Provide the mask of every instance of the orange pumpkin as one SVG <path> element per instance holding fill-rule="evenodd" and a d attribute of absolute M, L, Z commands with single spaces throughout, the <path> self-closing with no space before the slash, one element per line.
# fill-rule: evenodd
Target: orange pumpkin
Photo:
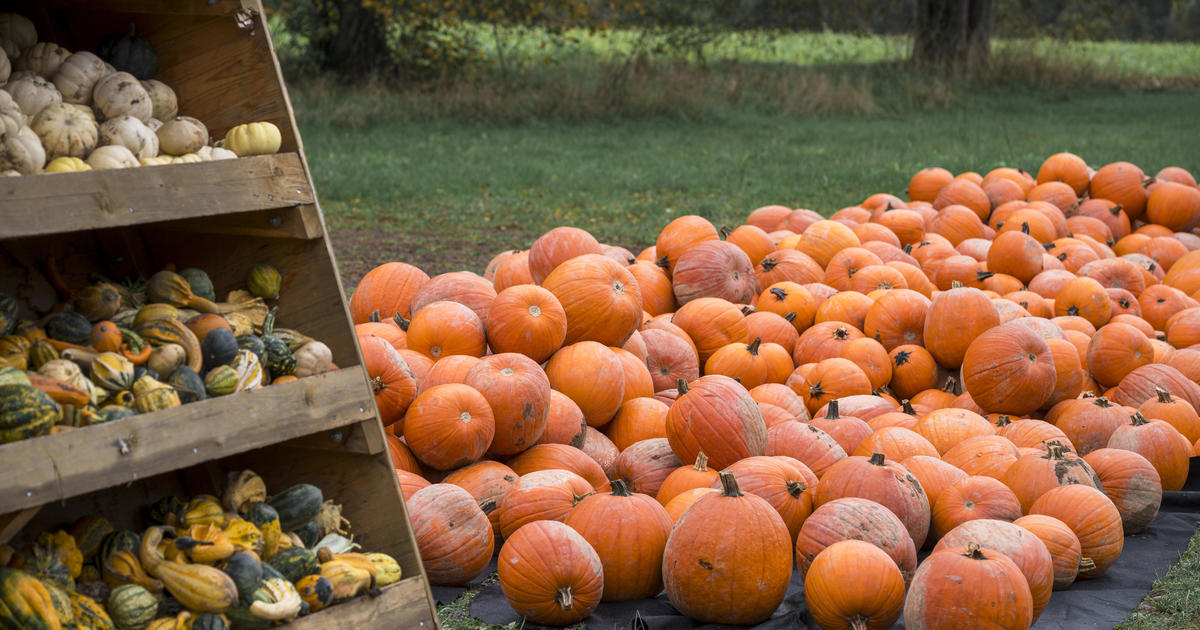
<path fill-rule="evenodd" d="M 588 254 L 602 254 L 603 250 L 598 241 L 587 231 L 575 227 L 561 226 L 550 230 L 535 240 L 529 251 L 528 264 L 531 278 L 534 283 L 541 284 L 557 266 L 577 256 Z"/>
<path fill-rule="evenodd" d="M 699 298 L 680 307 L 670 321 L 677 326 L 693 341 L 697 349 L 699 362 L 705 363 L 712 354 L 722 347 L 731 343 L 747 343 L 748 330 L 741 310 L 731 302 L 717 298 Z"/>
<path fill-rule="evenodd" d="M 372 388 L 383 426 L 395 424 L 403 419 L 406 411 L 416 396 L 417 388 L 417 379 L 409 365 L 392 345 L 382 338 L 370 335 L 358 337 L 358 340 L 368 378 Z"/>
<path fill-rule="evenodd" d="M 665 425 L 668 406 L 664 403 L 649 397 L 641 397 L 624 401 L 616 415 L 606 428 L 605 432 L 619 450 L 623 450 L 634 443 L 645 439 L 666 437 Z"/>
<path fill-rule="evenodd" d="M 570 397 L 581 409 L 589 425 L 598 427 L 610 422 L 624 400 L 624 370 L 620 359 L 608 348 L 594 341 L 582 341 L 562 348 L 554 354 L 546 364 L 545 371 L 552 388 Z"/>
<path fill-rule="evenodd" d="M 905 582 L 909 581 L 917 567 L 917 550 L 904 525 L 896 515 L 879 503 L 863 498 L 848 497 L 834 500 L 819 506 L 805 521 L 796 537 L 795 554 L 797 568 L 805 579 L 815 559 L 827 548 L 841 541 L 851 539 L 865 541 L 875 546 L 885 553 L 899 569 Z"/>
<path fill-rule="evenodd" d="M 662 268 L 655 264 L 643 261 L 639 261 L 626 268 L 636 281 L 639 290 L 642 296 L 643 309 L 651 315 L 655 316 L 676 311 L 676 304 L 670 278 Z"/>
<path fill-rule="evenodd" d="M 597 491 L 607 490 L 608 479 L 600 465 L 580 449 L 572 446 L 560 444 L 535 444 L 507 462 L 514 472 L 523 477 L 533 472 L 551 470 L 563 470 L 572 472 L 583 478 Z"/>
<path fill-rule="evenodd" d="M 1042 541 L 1051 556 L 1053 571 L 1053 590 L 1062 590 L 1073 584 L 1081 567 L 1081 548 L 1078 538 L 1066 524 L 1055 518 L 1043 515 L 1026 515 L 1012 522 L 1025 529 Z"/>
<path fill-rule="evenodd" d="M 539 365 L 523 354 L 503 353 L 486 356 L 465 375 L 464 383 L 480 392 L 493 413 L 496 431 L 488 452 L 497 455 L 510 455 L 518 453 L 536 443 L 547 425 L 551 396 L 551 383 Z"/>
<path fill-rule="evenodd" d="M 491 409 L 483 395 L 470 386 L 455 383 L 435 386 L 419 394 L 407 410 L 404 425 L 404 438 L 409 447 L 421 462 L 437 470 L 451 470 L 477 461 L 487 450 L 495 433 L 495 424 Z"/>
<path fill-rule="evenodd" d="M 1156 397 L 1147 399 L 1140 405 L 1139 410 L 1145 417 L 1163 421 L 1175 427 L 1191 444 L 1200 439 L 1200 417 L 1192 406 L 1185 400 L 1174 397 L 1168 391 L 1156 387 Z"/>
<path fill-rule="evenodd" d="M 604 568 L 600 557 L 584 537 L 567 525 L 553 521 L 536 521 L 516 532 L 504 542 L 497 561 L 499 582 L 509 604 L 521 616 L 538 624 L 565 626 L 575 623 L 586 617 L 600 604 L 604 591 Z"/>
<path fill-rule="evenodd" d="M 416 292 L 430 280 L 429 276 L 417 267 L 401 262 L 387 262 L 367 272 L 359 282 L 351 296 L 349 306 L 353 322 L 359 324 L 368 322 L 371 314 L 377 311 L 382 319 L 388 319 L 395 315 L 409 319 L 412 315 L 411 303 Z"/>
<path fill-rule="evenodd" d="M 734 343 L 721 348 L 710 357 L 705 365 L 705 374 L 720 374 L 737 380 L 747 388 L 753 388 L 765 383 L 783 383 L 791 373 L 793 367 L 790 354 L 777 344 L 770 343 L 762 344 L 762 339 L 756 338 L 749 344 Z"/>
<path fill-rule="evenodd" d="M 428 304 L 417 311 L 409 325 L 407 332 L 407 343 L 409 348 L 430 357 L 435 361 L 443 357 L 452 355 L 483 356 L 487 349 L 486 333 L 483 325 L 476 313 L 465 305 L 450 301 L 438 301 Z"/>
<path fill-rule="evenodd" d="M 589 254 L 570 259 L 556 267 L 543 281 L 543 287 L 553 293 L 563 307 L 567 317 L 567 327 L 565 343 L 570 344 L 580 341 L 595 341 L 611 346 L 621 346 L 638 327 L 642 313 L 642 297 L 632 274 L 622 266 L 610 259 L 598 254 Z"/>
<path fill-rule="evenodd" d="M 1104 166 L 1094 173 L 1090 182 L 1088 191 L 1091 198 L 1111 200 L 1114 204 L 1119 204 L 1131 220 L 1139 219 L 1145 211 L 1148 198 L 1146 187 L 1146 176 L 1140 168 L 1128 162 L 1115 162 Z"/>
<path fill-rule="evenodd" d="M 671 279 L 676 301 L 681 305 L 701 297 L 712 297 L 724 299 L 736 303 L 749 303 L 755 295 L 755 282 L 753 265 L 747 255 L 734 244 L 719 240 L 699 242 L 682 253 L 673 267 Z"/>
<path fill-rule="evenodd" d="M 707 241 L 719 241 L 719 235 L 715 227 L 705 218 L 695 215 L 684 215 L 672 220 L 660 232 L 655 243 L 656 253 L 659 257 L 658 264 L 670 272 L 683 254 L 697 244 Z"/>
<path fill-rule="evenodd" d="M 800 461 L 784 456 L 755 456 L 738 461 L 725 470 L 736 477 L 743 492 L 764 498 L 779 514 L 789 531 L 789 543 L 793 545 L 801 526 L 813 511 L 813 494 L 818 482 L 816 475 Z M 710 484 L 715 488 L 722 486 L 719 480 Z"/>
<path fill-rule="evenodd" d="M 1000 325 L 999 315 L 992 303 L 983 292 L 977 289 L 962 287 L 940 293 L 932 301 L 925 317 L 923 338 L 925 346 L 940 366 L 953 370 L 961 366 L 968 347 L 975 338 L 990 328 Z"/>
<path fill-rule="evenodd" d="M 482 573 L 490 560 L 494 547 L 493 529 L 486 514 L 467 491 L 455 485 L 441 482 L 415 491 L 407 506 L 413 532 L 429 582 L 438 585 L 464 585 Z"/>
<path fill-rule="evenodd" d="M 962 368 L 964 385 L 974 401 L 987 411 L 1024 415 L 1040 407 L 1054 391 L 1056 376 L 1049 347 L 1041 337 L 1027 328 L 1010 322 L 985 331 L 972 341 L 964 357 Z"/>
<path fill-rule="evenodd" d="M 909 592 L 918 594 L 906 597 L 903 616 L 905 628 L 965 628 L 969 627 L 1028 628 L 1033 621 L 1033 601 L 1028 582 L 1016 564 L 1005 555 L 991 550 L 984 551 L 978 543 L 972 542 L 966 547 L 948 548 L 927 558 L 918 569 L 912 581 Z"/>
<path fill-rule="evenodd" d="M 521 250 L 499 262 L 495 270 L 493 280 L 493 286 L 497 292 L 501 292 L 510 287 L 529 284 L 535 284 L 529 266 L 529 250 Z"/>
<path fill-rule="evenodd" d="M 568 397 L 555 390 L 551 390 L 545 429 L 536 443 L 552 443 L 565 444 L 579 448 L 583 445 L 586 437 L 587 424 L 582 412 L 577 405 Z"/>
<path fill-rule="evenodd" d="M 830 545 L 815 558 L 806 575 L 804 593 L 808 610 L 822 628 L 844 627 L 851 628 L 890 628 L 902 613 L 905 591 L 905 582 L 895 562 L 884 552 L 870 543 L 858 540 L 843 540 Z M 854 588 L 845 588 L 848 583 L 854 583 Z"/>
<path fill-rule="evenodd" d="M 1086 579 L 1100 576 L 1115 562 L 1123 546 L 1123 534 L 1120 514 L 1110 499 L 1097 489 L 1077 484 L 1070 484 L 1049 490 L 1034 502 L 1029 513 L 1055 517 L 1070 527 L 1079 539 L 1084 563 L 1091 562 L 1087 569 L 1082 567 L 1078 577 Z"/>
<path fill-rule="evenodd" d="M 674 453 L 668 440 L 663 438 L 651 438 L 635 443 L 622 451 L 617 459 L 613 477 L 624 481 L 631 490 L 651 496 L 656 496 L 669 475 L 685 464 Z"/>
<path fill-rule="evenodd" d="M 927 498 L 918 481 L 899 463 L 886 461 L 884 455 L 876 453 L 869 458 L 860 456 L 851 456 L 839 461 L 828 469 L 820 479 L 815 496 L 815 503 L 818 507 L 832 500 L 847 497 L 858 497 L 873 500 L 886 507 L 899 517 L 917 547 L 924 543 L 930 526 L 930 510 Z"/>
<path fill-rule="evenodd" d="M 487 512 L 494 534 L 500 536 L 499 509 L 503 502 L 505 496 L 519 485 L 519 476 L 510 468 L 498 462 L 487 460 L 483 460 L 451 472 L 444 478 L 443 483 L 455 485 L 467 491 L 480 505 L 489 500 L 495 503 L 496 509 Z M 401 478 L 402 487 L 405 481 Z"/>
<path fill-rule="evenodd" d="M 793 458 L 805 464 L 820 478 L 836 463 L 848 456 L 845 451 L 836 440 L 824 431 L 807 423 L 801 422 L 790 422 L 771 427 L 767 432 L 767 446 L 764 454 L 775 456 L 783 455 Z"/>
<path fill-rule="evenodd" d="M 683 461 L 694 461 L 700 452 L 704 452 L 716 468 L 724 468 L 745 457 L 764 454 L 767 441 L 767 430 L 757 406 L 745 388 L 731 378 L 718 375 L 710 375 L 698 379 L 689 385 L 681 382 L 679 388 L 680 396 L 668 411 L 666 427 L 667 437 L 674 452 Z"/>
<path fill-rule="evenodd" d="M 546 360 L 561 347 L 566 337 L 567 323 L 566 313 L 556 297 L 544 288 L 529 284 L 524 284 L 507 288 L 501 291 L 492 303 L 487 326 L 487 343 L 495 352 L 502 353 L 515 352 L 523 354 L 540 363 Z"/>
<path fill-rule="evenodd" d="M 650 373 L 654 391 L 656 392 L 674 388 L 680 379 L 690 383 L 699 377 L 699 359 L 695 349 L 686 338 L 662 329 L 649 329 L 641 331 L 647 350 L 646 365 Z"/>
<path fill-rule="evenodd" d="M 410 305 L 413 315 L 429 304 L 438 301 L 450 301 L 462 304 L 473 310 L 485 327 L 487 323 L 489 308 L 496 295 L 496 291 L 491 282 L 476 274 L 464 271 L 441 274 L 432 278 L 418 289 L 414 294 Z"/>
<path fill-rule="evenodd" d="M 938 366 L 933 356 L 922 346 L 911 344 L 905 344 L 893 348 L 889 354 L 892 364 L 892 378 L 889 385 L 892 391 L 899 397 L 903 399 L 910 399 L 922 391 L 936 387 L 938 375 Z"/>
<path fill-rule="evenodd" d="M 1076 197 L 1081 196 L 1087 191 L 1090 180 L 1090 169 L 1081 157 L 1071 153 L 1063 152 L 1048 157 L 1039 168 L 1036 181 L 1040 184 L 1048 182 L 1062 182 L 1069 186 Z"/>
<path fill-rule="evenodd" d="M 1101 488 L 1116 507 L 1120 515 L 1124 534 L 1129 535 L 1139 533 L 1153 521 L 1159 510 L 1163 490 L 1160 476 L 1153 464 L 1140 454 L 1129 450 L 1113 448 L 1101 448 L 1083 457 L 1095 471 L 1100 481 Z"/>
<path fill-rule="evenodd" d="M 520 476 L 520 484 L 506 494 L 499 510 L 499 524 L 504 538 L 509 539 L 517 530 L 530 523 L 541 520 L 563 521 L 574 506 L 585 497 L 593 493 L 595 489 L 587 480 L 572 471 L 558 469 L 536 471 Z"/>
<path fill-rule="evenodd" d="M 1127 374 L 1135 369 L 1153 362 L 1153 348 L 1148 338 L 1136 328 L 1128 324 L 1114 322 L 1100 327 L 1090 341 L 1087 354 L 1087 367 L 1092 377 L 1102 386 L 1108 387 L 1117 386 Z"/>
<path fill-rule="evenodd" d="M 1189 460 L 1193 453 L 1192 444 L 1171 425 L 1160 420 L 1146 418 L 1139 412 L 1134 412 L 1130 421 L 1116 428 L 1107 443 L 1106 447 L 1128 450 L 1143 456 L 1154 466 L 1160 475 L 1163 491 L 1177 491 L 1182 489 L 1188 475 Z"/>
<path fill-rule="evenodd" d="M 984 551 L 992 551 L 1002 554 L 1014 563 L 1025 577 L 1032 599 L 1032 612 L 1034 621 L 1040 616 L 1051 596 L 1054 579 L 1053 560 L 1048 550 L 1038 537 L 1018 525 L 998 519 L 978 519 L 967 522 L 952 530 L 934 547 L 933 554 L 971 544 L 978 544 Z"/>

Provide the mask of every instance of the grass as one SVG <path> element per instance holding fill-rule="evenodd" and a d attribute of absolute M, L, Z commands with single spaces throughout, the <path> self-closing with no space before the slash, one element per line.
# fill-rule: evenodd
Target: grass
<path fill-rule="evenodd" d="M 632 61 L 633 34 L 576 35 L 547 45 L 544 32 L 510 33 L 508 58 L 524 60 L 503 77 L 492 67 L 454 82 L 410 87 L 340 86 L 322 80 L 292 81 L 292 94 L 311 166 L 347 289 L 375 264 L 405 259 L 432 274 L 461 269 L 481 271 L 491 256 L 505 249 L 527 247 L 539 234 L 559 224 L 585 227 L 601 240 L 639 251 L 670 219 L 689 212 L 706 216 L 718 225 L 737 225 L 752 208 L 774 203 L 831 212 L 880 191 L 902 194 L 912 172 L 938 164 L 956 172 L 1014 165 L 1034 172 L 1046 156 L 1067 149 L 1094 165 L 1130 160 L 1151 173 L 1172 164 L 1200 173 L 1194 112 L 1200 111 L 1200 45 L 1074 42 L 996 41 L 996 62 L 988 73 L 934 78 L 900 63 L 909 46 L 906 39 L 805 33 L 773 39 L 755 36 L 730 38 L 706 51 L 707 66 L 692 65 L 682 53 Z M 1200 578 L 1200 534 L 1121 628 L 1200 628 L 1200 600 L 1193 587 Z M 443 626 L 450 630 L 488 627 L 469 615 L 475 590 L 439 610 Z"/>

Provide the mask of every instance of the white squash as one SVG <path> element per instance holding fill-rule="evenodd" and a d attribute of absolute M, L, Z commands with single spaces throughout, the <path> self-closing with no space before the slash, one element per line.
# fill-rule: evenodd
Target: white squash
<path fill-rule="evenodd" d="M 9 93 L 20 108 L 26 122 L 31 121 L 42 109 L 51 104 L 62 102 L 62 97 L 55 85 L 43 78 L 33 75 L 33 76 L 10 82 L 3 88 Z"/>
<path fill-rule="evenodd" d="M 174 119 L 178 114 L 178 103 L 176 94 L 171 87 L 160 81 L 154 79 L 140 82 L 149 95 L 153 105 L 152 117 L 160 121 Z"/>
<path fill-rule="evenodd" d="M 161 152 L 172 155 L 181 156 L 196 151 L 208 143 L 209 137 L 207 129 L 203 122 L 189 116 L 177 116 L 163 124 L 156 132 L 159 139 Z"/>
<path fill-rule="evenodd" d="M 24 52 L 14 65 L 17 70 L 31 71 L 38 75 L 48 79 L 55 75 L 63 63 L 71 54 L 68 50 L 52 42 L 39 42 Z"/>
<path fill-rule="evenodd" d="M 185 348 L 177 344 L 169 343 L 158 347 L 153 350 L 146 366 L 158 373 L 161 379 L 165 380 L 179 367 L 187 360 Z"/>
<path fill-rule="evenodd" d="M 31 127 L 39 137 L 49 159 L 65 156 L 83 158 L 89 155 L 96 146 L 98 139 L 98 128 L 96 122 L 70 103 L 54 103 L 44 108 L 34 118 Z"/>
<path fill-rule="evenodd" d="M 11 118 L 19 123 L 24 123 L 24 117 L 21 111 L 20 107 L 7 91 L 0 90 L 0 116 L 5 116 Z"/>
<path fill-rule="evenodd" d="M 210 154 L 210 158 L 212 161 L 232 159 L 236 159 L 238 156 L 233 152 L 227 149 L 220 147 L 212 147 Z"/>
<path fill-rule="evenodd" d="M 22 15 L 14 13 L 0 13 L 0 37 L 12 40 L 21 51 L 36 45 L 38 39 L 37 31 L 33 21 Z"/>
<path fill-rule="evenodd" d="M 62 95 L 62 99 L 67 102 L 87 105 L 91 104 L 93 90 L 97 82 L 106 75 L 105 62 L 91 52 L 85 51 L 78 51 L 69 56 L 61 65 L 53 78 L 53 82 Z"/>
<path fill-rule="evenodd" d="M 264 155 L 277 153 L 281 145 L 281 133 L 278 127 L 270 122 L 253 122 L 232 127 L 224 138 L 223 147 L 232 151 L 239 156 Z"/>
<path fill-rule="evenodd" d="M 0 171 L 0 176 L 5 177 L 19 177 L 23 175 L 19 172 L 11 169 L 9 170 Z"/>
<path fill-rule="evenodd" d="M 45 153 L 36 133 L 28 127 L 23 126 L 15 133 L 7 132 L 0 134 L 0 171 L 9 170 L 14 170 L 24 174 L 34 174 L 40 172 L 46 161 Z"/>
<path fill-rule="evenodd" d="M 123 115 L 130 115 L 143 122 L 149 120 L 153 111 L 153 104 L 148 94 L 139 81 L 130 73 L 118 72 L 106 76 L 96 83 L 92 97 L 93 106 L 108 120 Z"/>
<path fill-rule="evenodd" d="M 153 157 L 158 155 L 159 149 L 158 137 L 147 125 L 137 118 L 129 115 L 123 115 L 103 122 L 99 128 L 99 145 L 117 145 L 126 146 L 138 159 Z"/>
<path fill-rule="evenodd" d="M 153 117 L 147 121 L 146 124 L 151 130 L 157 134 L 158 129 L 162 127 L 163 123 L 161 120 L 155 117 Z"/>
<path fill-rule="evenodd" d="M 37 77 L 36 73 L 30 71 L 20 70 L 13 70 L 8 78 L 8 84 L 10 84 L 23 79 Z M 10 55 L 10 60 L 13 59 Z"/>
<path fill-rule="evenodd" d="M 171 164 L 183 164 L 198 163 L 204 161 L 198 153 L 193 152 L 171 158 Z"/>
<path fill-rule="evenodd" d="M 7 52 L 0 48 L 0 85 L 6 84 L 12 72 L 12 64 L 8 56 Z"/>
<path fill-rule="evenodd" d="M 298 348 L 293 354 L 296 364 L 294 375 L 301 378 L 323 373 L 330 371 L 332 364 L 332 353 L 327 345 L 319 341 L 311 341 Z"/>
<path fill-rule="evenodd" d="M 14 112 L 8 112 L 0 110 L 0 133 L 17 133 L 24 124 L 23 119 L 18 110 Z M 0 94 L 8 95 L 7 93 L 0 91 Z"/>
<path fill-rule="evenodd" d="M 100 170 L 109 169 L 116 169 L 136 167 L 140 165 L 139 161 L 126 147 L 118 145 L 109 145 L 96 148 L 87 159 L 87 163 L 94 169 Z"/>

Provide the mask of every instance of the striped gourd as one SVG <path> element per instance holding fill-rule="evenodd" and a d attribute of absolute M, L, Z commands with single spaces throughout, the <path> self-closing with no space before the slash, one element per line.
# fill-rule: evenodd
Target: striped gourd
<path fill-rule="evenodd" d="M 232 364 L 237 376 L 237 383 L 235 391 L 239 392 L 256 389 L 262 387 L 263 381 L 263 370 L 258 358 L 254 353 L 248 350 L 239 350 L 237 355 Z"/>
<path fill-rule="evenodd" d="M 143 587 L 135 584 L 124 584 L 113 589 L 106 601 L 106 608 L 112 620 L 119 629 L 139 630 L 144 628 L 156 617 L 158 606 L 158 598 L 152 593 Z"/>
<path fill-rule="evenodd" d="M 53 425 L 62 418 L 58 405 L 44 392 L 30 385 L 11 384 L 0 386 L 0 443 L 4 443 L 47 434 Z"/>
<path fill-rule="evenodd" d="M 236 370 L 232 367 L 228 365 L 220 365 L 211 370 L 206 374 L 204 382 L 206 393 L 210 396 L 222 396 L 231 394 L 237 391 L 238 381 L 238 375 Z"/>
<path fill-rule="evenodd" d="M 247 275 L 247 287 L 252 295 L 266 299 L 278 299 L 283 280 L 281 273 L 275 268 L 269 265 L 257 264 L 251 267 Z"/>
<path fill-rule="evenodd" d="M 90 376 L 93 383 L 110 392 L 115 392 L 130 389 L 134 381 L 134 366 L 128 359 L 118 353 L 110 352 L 104 352 L 97 355 L 91 364 L 91 372 Z"/>
<path fill-rule="evenodd" d="M 62 626 L 55 612 L 53 602 L 49 593 L 41 581 L 21 570 L 0 567 L 0 626 L 33 630 L 59 630 Z"/>
<path fill-rule="evenodd" d="M 74 592 L 68 592 L 72 606 L 76 625 L 79 630 L 116 630 L 115 625 L 102 605 L 90 597 Z"/>
<path fill-rule="evenodd" d="M 195 334 L 181 322 L 175 319 L 157 319 L 143 324 L 136 329 L 137 333 L 148 342 L 155 346 L 173 343 L 183 347 L 187 355 L 187 365 L 195 371 L 199 372 L 202 368 L 202 354 L 199 341 Z"/>

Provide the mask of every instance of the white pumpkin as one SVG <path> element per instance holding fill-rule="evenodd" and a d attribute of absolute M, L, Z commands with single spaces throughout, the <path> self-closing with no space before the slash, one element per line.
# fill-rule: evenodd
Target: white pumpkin
<path fill-rule="evenodd" d="M 98 128 L 96 122 L 73 105 L 66 103 L 54 103 L 42 109 L 30 125 L 40 139 L 49 159 L 65 156 L 84 158 L 96 147 L 98 139 Z"/>
<path fill-rule="evenodd" d="M 161 120 L 155 117 L 151 117 L 146 123 L 149 128 L 157 134 L 158 129 L 162 127 L 163 123 Z"/>
<path fill-rule="evenodd" d="M 22 15 L 14 13 L 0 13 L 0 38 L 12 40 L 21 51 L 36 45 L 38 39 L 37 31 L 33 21 Z"/>
<path fill-rule="evenodd" d="M 148 94 L 139 81 L 130 73 L 118 72 L 106 76 L 96 83 L 92 97 L 93 106 L 108 120 L 123 115 L 130 115 L 143 122 L 150 119 L 153 109 L 153 104 Z"/>
<path fill-rule="evenodd" d="M 53 78 L 53 82 L 61 93 L 64 101 L 71 103 L 90 105 L 94 88 L 97 82 L 107 74 L 105 62 L 91 52 L 85 51 L 78 51 L 69 56 L 61 65 Z"/>
<path fill-rule="evenodd" d="M 31 121 L 42 109 L 51 104 L 62 102 L 62 97 L 55 85 L 43 78 L 33 75 L 33 76 L 10 82 L 3 88 L 9 93 L 20 108 L 26 122 Z"/>
<path fill-rule="evenodd" d="M 7 82 L 11 74 L 12 69 L 12 65 L 7 53 L 0 47 L 0 86 Z"/>
<path fill-rule="evenodd" d="M 7 91 L 0 90 L 0 116 L 6 116 L 15 120 L 19 123 L 24 122 L 24 117 L 18 104 Z"/>
<path fill-rule="evenodd" d="M 8 78 L 8 83 L 10 84 L 20 80 L 36 77 L 36 73 L 24 70 L 13 70 Z M 14 59 L 10 54 L 9 59 Z"/>
<path fill-rule="evenodd" d="M 212 161 L 232 159 L 236 159 L 238 157 L 236 153 L 227 149 L 220 147 L 212 147 L 210 154 L 210 158 Z"/>
<path fill-rule="evenodd" d="M 0 176 L 5 177 L 20 177 L 22 174 L 19 172 L 11 169 L 9 170 L 0 171 Z"/>
<path fill-rule="evenodd" d="M 7 132 L 0 134 L 0 170 L 14 170 L 24 174 L 34 174 L 40 172 L 46 162 L 45 153 L 36 133 L 28 127 L 23 126 L 15 133 Z"/>
<path fill-rule="evenodd" d="M 45 166 L 43 173 L 59 173 L 78 172 L 91 170 L 91 167 L 81 159 L 76 157 L 60 157 L 52 160 Z"/>
<path fill-rule="evenodd" d="M 14 112 L 8 112 L 0 109 L 0 133 L 17 133 L 24 124 L 22 116 L 20 114 L 19 109 Z M 7 96 L 7 93 L 0 91 L 0 94 Z"/>
<path fill-rule="evenodd" d="M 197 163 L 205 161 L 198 153 L 193 152 L 172 158 L 171 163 L 174 164 L 184 164 Z"/>
<path fill-rule="evenodd" d="M 126 146 L 138 159 L 153 157 L 159 153 L 159 143 L 157 135 L 144 123 L 136 117 L 128 115 L 123 115 L 103 122 L 99 128 L 99 145 L 117 145 Z"/>
<path fill-rule="evenodd" d="M 298 348 L 293 354 L 296 364 L 294 375 L 298 377 L 305 377 L 323 373 L 330 371 L 332 364 L 332 353 L 327 345 L 319 341 L 311 341 Z"/>
<path fill-rule="evenodd" d="M 140 165 L 138 160 L 129 149 L 120 145 L 109 145 L 96 148 L 87 159 L 87 163 L 94 169 L 100 170 L 109 169 L 116 169 L 136 167 Z"/>
<path fill-rule="evenodd" d="M 208 144 L 209 137 L 207 129 L 203 122 L 189 116 L 178 116 L 165 122 L 156 132 L 159 139 L 161 152 L 172 155 L 179 156 L 194 152 Z"/>
<path fill-rule="evenodd" d="M 171 87 L 160 81 L 154 79 L 140 82 L 149 95 L 153 105 L 152 117 L 160 121 L 174 119 L 178 114 L 178 103 L 176 94 Z"/>
<path fill-rule="evenodd" d="M 14 65 L 17 70 L 31 71 L 38 75 L 48 79 L 55 75 L 63 63 L 72 53 L 68 50 L 52 42 L 39 42 L 24 52 Z"/>

